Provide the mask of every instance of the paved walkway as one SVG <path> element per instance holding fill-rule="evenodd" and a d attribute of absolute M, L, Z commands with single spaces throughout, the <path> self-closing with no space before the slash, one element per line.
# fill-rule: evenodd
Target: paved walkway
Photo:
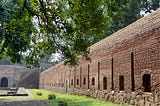
<path fill-rule="evenodd" d="M 11 100 L 0 100 L 0 106 L 54 106 L 52 105 L 51 105 L 45 101 L 43 100 L 32 100 L 34 99 L 33 95 L 29 92 L 29 90 L 23 88 L 19 88 L 17 92 L 17 93 L 22 94 L 26 94 L 27 92 L 28 96 L 16 96 L 16 98 Z"/>
<path fill-rule="evenodd" d="M 24 88 L 19 88 L 17 92 L 19 94 L 28 94 L 28 96 L 17 96 L 13 99 L 11 100 L 14 101 L 22 101 L 25 100 L 23 101 L 29 100 L 33 100 L 34 99 L 33 95 L 29 92 L 30 91 Z M 13 97 L 14 97 L 14 96 L 13 95 Z M 1 106 L 1 105 L 0 104 L 0 106 Z"/>
<path fill-rule="evenodd" d="M 33 100 L 34 97 L 33 96 L 29 91 L 29 90 L 23 88 L 19 88 L 18 92 L 22 94 L 25 93 L 23 94 L 27 93 L 29 95 L 27 96 L 22 96 L 16 97 L 15 101 L 16 100 Z"/>

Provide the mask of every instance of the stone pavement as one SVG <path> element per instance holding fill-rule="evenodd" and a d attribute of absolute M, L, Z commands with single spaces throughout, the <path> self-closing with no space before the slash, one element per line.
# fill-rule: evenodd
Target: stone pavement
<path fill-rule="evenodd" d="M 11 100 L 14 101 L 22 101 L 33 100 L 34 99 L 33 95 L 29 92 L 30 91 L 24 88 L 19 88 L 17 92 L 17 94 L 28 94 L 28 96 L 17 96 L 13 99 Z"/>
<path fill-rule="evenodd" d="M 17 92 L 17 94 L 27 94 L 28 93 L 26 89 L 24 87 L 20 87 Z"/>
<path fill-rule="evenodd" d="M 23 88 L 19 88 L 17 92 L 19 94 L 28 94 L 28 96 L 16 96 L 16 98 L 11 100 L 0 100 L 0 106 L 54 106 L 52 105 L 51 105 L 45 101 L 43 100 L 32 100 L 35 98 L 33 96 L 27 89 Z"/>

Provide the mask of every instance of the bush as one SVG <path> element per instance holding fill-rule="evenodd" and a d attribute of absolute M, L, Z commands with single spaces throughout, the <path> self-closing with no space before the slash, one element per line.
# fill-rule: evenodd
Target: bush
<path fill-rule="evenodd" d="M 48 95 L 48 100 L 56 99 L 56 95 L 55 94 L 52 94 Z"/>
<path fill-rule="evenodd" d="M 66 101 L 62 100 L 59 100 L 58 102 L 58 106 L 67 106 L 68 105 Z"/>
<path fill-rule="evenodd" d="M 41 92 L 37 92 L 38 97 L 39 96 L 42 96 L 42 93 Z"/>

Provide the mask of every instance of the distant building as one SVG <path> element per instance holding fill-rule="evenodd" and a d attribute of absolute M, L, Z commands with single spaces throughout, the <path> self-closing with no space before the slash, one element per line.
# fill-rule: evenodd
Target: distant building
<path fill-rule="evenodd" d="M 34 88 L 38 88 L 39 86 L 39 70 L 32 70 L 28 69 L 25 67 L 18 65 L 6 65 L 2 64 L 4 65 L 0 65 L 0 87 L 19 87 Z"/>

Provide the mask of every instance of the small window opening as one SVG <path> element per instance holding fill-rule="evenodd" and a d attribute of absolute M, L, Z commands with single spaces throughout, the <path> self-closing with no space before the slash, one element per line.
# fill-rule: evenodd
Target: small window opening
<path fill-rule="evenodd" d="M 143 84 L 144 92 L 151 92 L 151 83 L 150 78 L 151 78 L 149 74 L 144 74 L 143 77 Z"/>
<path fill-rule="evenodd" d="M 83 81 L 83 85 L 86 85 L 86 79 L 84 77 Z"/>
<path fill-rule="evenodd" d="M 107 88 L 107 78 L 105 76 L 103 79 L 103 89 L 106 90 Z"/>
<path fill-rule="evenodd" d="M 73 78 L 71 81 L 71 85 L 73 85 Z"/>
<path fill-rule="evenodd" d="M 77 85 L 79 85 L 79 79 L 77 79 Z"/>
<path fill-rule="evenodd" d="M 95 78 L 92 78 L 92 85 L 95 85 Z"/>
<path fill-rule="evenodd" d="M 122 91 L 124 90 L 124 76 L 119 76 L 119 90 Z"/>

